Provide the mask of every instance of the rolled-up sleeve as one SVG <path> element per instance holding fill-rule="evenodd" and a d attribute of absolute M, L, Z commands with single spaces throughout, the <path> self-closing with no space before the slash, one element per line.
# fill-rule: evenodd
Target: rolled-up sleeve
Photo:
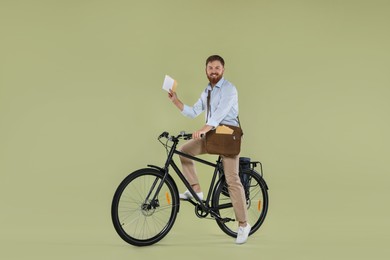
<path fill-rule="evenodd" d="M 180 112 L 185 116 L 186 116 L 190 118 L 195 118 L 205 110 L 205 101 L 203 95 L 203 93 L 201 96 L 195 104 L 191 107 L 187 105 L 184 104 L 184 107 L 182 111 Z"/>

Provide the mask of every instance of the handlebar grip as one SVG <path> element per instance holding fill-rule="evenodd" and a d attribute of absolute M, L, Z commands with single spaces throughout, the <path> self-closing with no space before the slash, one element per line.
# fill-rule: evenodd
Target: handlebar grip
<path fill-rule="evenodd" d="M 190 134 L 182 134 L 182 135 L 185 140 L 189 140 L 192 139 L 192 133 L 188 133 Z M 201 134 L 200 138 L 201 137 L 202 139 L 205 135 L 206 134 Z"/>
<path fill-rule="evenodd" d="M 188 140 L 192 139 L 192 134 L 184 134 L 182 135 L 184 139 L 184 140 Z"/>

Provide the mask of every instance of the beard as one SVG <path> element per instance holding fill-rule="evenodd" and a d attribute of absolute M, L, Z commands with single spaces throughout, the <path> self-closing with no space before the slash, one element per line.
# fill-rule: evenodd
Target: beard
<path fill-rule="evenodd" d="M 211 85 L 213 85 L 217 84 L 219 80 L 221 80 L 223 75 L 222 74 L 218 74 L 214 73 L 213 74 L 207 75 L 207 77 Z"/>

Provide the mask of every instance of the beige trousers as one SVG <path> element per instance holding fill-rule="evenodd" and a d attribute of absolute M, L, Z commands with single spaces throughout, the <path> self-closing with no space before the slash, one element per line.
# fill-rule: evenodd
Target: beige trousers
<path fill-rule="evenodd" d="M 239 170 L 239 156 L 222 156 L 221 154 L 223 164 L 226 181 L 228 185 L 228 189 L 229 193 L 232 203 L 234 209 L 236 220 L 243 223 L 247 221 L 247 212 L 245 195 L 243 187 L 238 174 Z M 207 153 L 205 147 L 205 138 L 199 139 L 192 139 L 187 142 L 178 149 L 182 152 L 194 156 Z M 194 161 L 186 157 L 180 156 L 183 172 L 184 175 L 190 184 L 191 185 L 199 184 L 199 182 L 196 171 Z"/>

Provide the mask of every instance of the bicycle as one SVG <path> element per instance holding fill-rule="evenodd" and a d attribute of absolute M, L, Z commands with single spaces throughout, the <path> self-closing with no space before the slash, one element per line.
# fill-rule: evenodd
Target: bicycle
<path fill-rule="evenodd" d="M 166 236 L 173 226 L 180 208 L 179 192 L 176 184 L 169 171 L 171 167 L 192 195 L 192 199 L 184 200 L 194 205 L 196 215 L 200 218 L 205 218 L 210 215 L 216 222 L 223 232 L 232 237 L 237 236 L 234 212 L 224 176 L 221 155 L 215 163 L 180 152 L 177 148 L 180 139 L 189 140 L 193 135 L 182 132 L 176 136 L 172 136 L 167 132 L 163 132 L 158 138 L 165 148 L 167 153 L 167 158 L 163 167 L 152 165 L 135 171 L 127 176 L 120 184 L 116 190 L 111 204 L 111 216 L 114 227 L 119 236 L 126 242 L 135 246 L 147 246 L 156 243 Z M 252 161 L 248 158 L 240 157 L 240 178 L 245 191 L 248 214 L 248 221 L 252 226 L 249 236 L 256 232 L 265 220 L 268 208 L 268 187 L 263 177 L 262 163 L 258 161 Z M 214 172 L 205 200 L 200 200 L 172 158 L 175 154 L 186 157 L 214 168 Z M 253 169 L 260 164 L 260 173 Z M 165 144 L 161 139 L 166 138 Z M 168 146 L 171 141 L 172 145 Z"/>

